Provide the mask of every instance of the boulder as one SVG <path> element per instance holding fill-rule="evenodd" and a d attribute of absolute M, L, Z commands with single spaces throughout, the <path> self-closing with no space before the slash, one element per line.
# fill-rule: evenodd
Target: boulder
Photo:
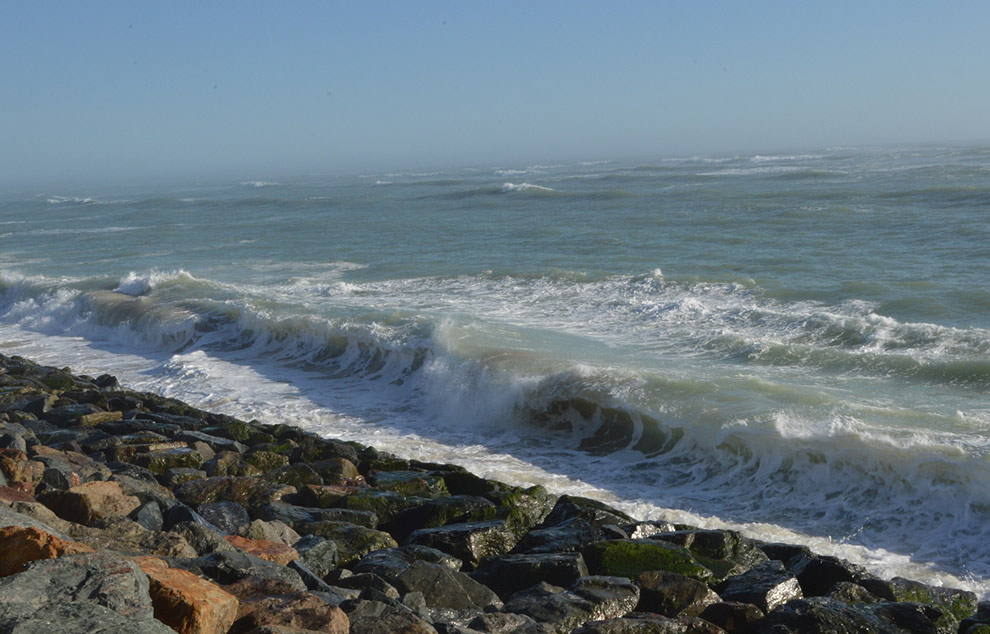
<path fill-rule="evenodd" d="M 626 514 L 608 505 L 593 499 L 576 496 L 564 495 L 559 498 L 550 512 L 543 521 L 542 528 L 554 526 L 573 518 L 579 517 L 596 527 L 600 527 L 604 525 L 620 525 L 634 522 L 635 520 Z"/>
<path fill-rule="evenodd" d="M 477 571 L 472 574 L 473 578 L 484 584 L 506 599 L 516 593 L 542 581 L 553 585 L 567 587 L 590 574 L 581 553 L 552 553 L 505 555 L 483 560 Z"/>
<path fill-rule="evenodd" d="M 378 575 L 392 582 L 413 563 L 417 561 L 441 565 L 453 570 L 459 571 L 462 567 L 462 562 L 455 557 L 436 549 L 425 546 L 409 544 L 401 547 L 384 549 L 371 552 L 366 555 L 352 567 L 355 573 L 370 572 Z"/>
<path fill-rule="evenodd" d="M 357 600 L 355 601 L 346 601 L 340 605 L 348 615 L 350 622 L 350 634 L 437 634 L 437 630 L 431 625 L 406 608 L 379 601 Z"/>
<path fill-rule="evenodd" d="M 301 536 L 294 530 L 283 522 L 277 520 L 268 522 L 263 520 L 254 520 L 238 532 L 240 536 L 252 539 L 261 539 L 275 542 L 290 546 L 299 540 Z"/>
<path fill-rule="evenodd" d="M 230 634 L 246 634 L 264 626 L 285 628 L 289 631 L 323 632 L 333 634 L 347 634 L 351 631 L 348 617 L 340 608 L 327 602 L 308 592 L 291 595 L 253 597 L 241 602 L 237 620 L 229 630 Z"/>
<path fill-rule="evenodd" d="M 285 495 L 296 492 L 295 488 L 287 485 L 269 482 L 259 477 L 228 477 L 212 477 L 183 484 L 175 492 L 176 497 L 190 505 L 197 505 L 225 501 L 236 502 L 249 509 L 273 502 L 277 502 Z"/>
<path fill-rule="evenodd" d="M 780 561 L 770 560 L 728 580 L 721 591 L 722 598 L 727 601 L 734 601 L 753 604 L 767 614 L 788 601 L 802 597 L 802 590 L 797 578 L 787 571 Z"/>
<path fill-rule="evenodd" d="M 216 552 L 193 559 L 178 559 L 171 562 L 171 566 L 181 568 L 206 577 L 223 586 L 227 586 L 248 578 L 254 578 L 271 581 L 297 592 L 305 591 L 306 587 L 298 573 L 284 566 L 269 562 L 240 551 Z"/>
<path fill-rule="evenodd" d="M 719 602 L 708 606 L 700 615 L 701 618 L 731 633 L 747 634 L 755 629 L 755 623 L 766 615 L 754 605 L 748 603 L 732 602 Z"/>
<path fill-rule="evenodd" d="M 111 481 L 92 481 L 73 487 L 66 491 L 48 491 L 38 499 L 63 519 L 81 524 L 89 525 L 98 520 L 122 518 L 138 508 L 142 504 L 138 498 L 124 494 L 119 484 Z"/>
<path fill-rule="evenodd" d="M 55 559 L 66 555 L 89 552 L 94 550 L 82 543 L 63 539 L 34 527 L 24 527 L 10 526 L 0 528 L 0 577 L 4 577 L 22 572 L 26 564 L 39 560 Z"/>
<path fill-rule="evenodd" d="M 436 498 L 450 495 L 442 476 L 433 474 L 414 471 L 388 471 L 374 473 L 371 478 L 371 483 L 376 489 L 384 491 L 393 491 L 406 496 L 414 496 L 424 498 Z"/>
<path fill-rule="evenodd" d="M 457 610 L 483 610 L 490 607 L 501 607 L 502 602 L 495 592 L 465 574 L 440 564 L 414 561 L 401 573 L 395 579 L 395 587 L 403 594 L 414 592 L 422 593 L 426 606 L 430 608 L 445 608 Z"/>
<path fill-rule="evenodd" d="M 338 552 L 336 543 L 319 536 L 306 536 L 295 542 L 294 547 L 299 554 L 299 561 L 318 578 L 323 579 L 332 570 L 338 567 Z"/>
<path fill-rule="evenodd" d="M 633 613 L 620 618 L 603 620 L 590 622 L 577 629 L 573 630 L 573 634 L 725 634 L 725 630 L 700 618 L 684 616 L 675 618 L 664 617 L 660 615 Z"/>
<path fill-rule="evenodd" d="M 602 540 L 602 531 L 580 517 L 570 519 L 551 527 L 532 530 L 525 534 L 512 552 L 535 554 L 540 553 L 560 553 L 580 550 L 585 544 Z"/>
<path fill-rule="evenodd" d="M 467 567 L 475 569 L 483 558 L 506 554 L 516 544 L 516 535 L 502 519 L 484 522 L 471 522 L 416 530 L 410 535 L 406 543 L 429 546 L 450 554 L 464 562 Z"/>
<path fill-rule="evenodd" d="M 939 609 L 943 613 L 936 619 L 936 625 L 941 629 L 954 631 L 958 629 L 961 621 L 977 612 L 979 606 L 977 596 L 972 592 L 951 588 L 929 586 L 921 583 L 903 578 L 898 577 L 890 581 L 895 598 L 899 602 L 916 602 L 930 605 Z"/>
<path fill-rule="evenodd" d="M 855 632 L 868 632 L 872 634 L 904 634 L 904 630 L 893 623 L 872 613 L 833 599 L 821 597 L 807 597 L 790 601 L 780 606 L 756 623 L 756 631 L 760 634 L 802 634 L 806 632 L 818 634 L 849 634 Z"/>
<path fill-rule="evenodd" d="M 155 617 L 181 634 L 210 634 L 227 632 L 237 616 L 239 602 L 236 598 L 212 583 L 184 570 L 170 568 L 163 560 L 152 557 L 136 557 L 135 561 L 148 577 L 150 594 L 154 608 Z"/>
<path fill-rule="evenodd" d="M 385 532 L 345 522 L 318 522 L 301 528 L 311 535 L 318 535 L 335 542 L 338 550 L 339 565 L 347 565 L 359 559 L 372 551 L 399 546 L 391 536 Z"/>
<path fill-rule="evenodd" d="M 462 495 L 454 495 L 429 500 L 417 497 L 417 503 L 397 513 L 387 522 L 382 521 L 385 529 L 394 534 L 398 541 L 404 541 L 413 531 L 424 528 L 432 528 L 446 525 L 491 520 L 496 517 L 496 506 L 487 499 L 482 497 Z"/>
<path fill-rule="evenodd" d="M 595 577 L 588 577 L 581 580 L 569 590 L 542 582 L 512 596 L 504 607 L 505 611 L 529 616 L 540 622 L 550 624 L 558 634 L 564 634 L 589 621 L 619 617 L 633 610 L 639 599 L 637 588 L 626 579 Z"/>
<path fill-rule="evenodd" d="M 344 522 L 360 525 L 372 529 L 378 527 L 378 517 L 374 512 L 366 510 L 355 510 L 335 508 L 324 509 L 298 506 L 281 502 L 273 502 L 256 508 L 255 517 L 267 521 L 281 521 L 301 533 L 305 533 L 308 525 L 323 522 Z"/>
<path fill-rule="evenodd" d="M 238 534 L 252 522 L 246 508 L 242 505 L 235 502 L 226 501 L 198 505 L 197 511 L 204 519 L 225 535 Z"/>
<path fill-rule="evenodd" d="M 659 540 L 647 539 L 625 539 L 623 540 L 608 540 L 587 545 L 581 550 L 592 574 L 623 576 L 634 579 L 644 572 L 657 570 L 678 573 L 702 581 L 708 581 L 712 576 L 712 572 L 698 562 L 686 548 Z"/>
<path fill-rule="evenodd" d="M 261 559 L 284 565 L 299 557 L 298 552 L 294 549 L 282 543 L 261 539 L 252 539 L 235 535 L 228 535 L 223 538 L 232 546 Z"/>
<path fill-rule="evenodd" d="M 720 597 L 704 583 L 692 578 L 672 572 L 656 571 L 647 571 L 638 576 L 636 582 L 640 590 L 640 601 L 636 609 L 640 611 L 660 614 L 667 617 L 690 616 L 700 616 L 707 607 L 720 601 Z"/>

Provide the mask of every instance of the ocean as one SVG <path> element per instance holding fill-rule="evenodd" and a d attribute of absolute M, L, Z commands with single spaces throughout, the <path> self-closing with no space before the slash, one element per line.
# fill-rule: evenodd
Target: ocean
<path fill-rule="evenodd" d="M 130 387 L 178 397 L 198 406 L 268 423 L 284 422 L 410 457 L 461 464 L 484 476 L 598 498 L 640 517 L 735 529 L 755 538 L 799 543 L 858 562 L 885 576 L 897 575 L 990 593 L 990 146 L 924 146 L 889 148 L 829 148 L 794 154 L 669 157 L 650 160 L 462 167 L 434 171 L 270 178 L 155 187 L 71 188 L 0 195 L 0 346 L 3 352 L 94 374 L 110 371 Z"/>

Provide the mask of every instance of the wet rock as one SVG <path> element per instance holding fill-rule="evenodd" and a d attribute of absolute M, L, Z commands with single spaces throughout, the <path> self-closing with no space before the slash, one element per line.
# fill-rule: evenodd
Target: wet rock
<path fill-rule="evenodd" d="M 185 430 L 178 433 L 173 437 L 178 441 L 195 442 L 202 442 L 208 444 L 215 452 L 228 451 L 232 451 L 240 454 L 247 451 L 247 447 L 243 444 L 235 440 L 208 434 L 198 431 Z"/>
<path fill-rule="evenodd" d="M 372 476 L 371 484 L 378 490 L 395 492 L 407 496 L 412 496 L 424 498 L 436 498 L 450 495 L 443 478 L 437 475 L 413 471 L 390 471 L 386 472 L 378 472 Z"/>
<path fill-rule="evenodd" d="M 900 602 L 915 602 L 930 605 L 939 609 L 943 613 L 936 619 L 936 625 L 941 629 L 955 631 L 962 620 L 976 613 L 979 606 L 977 598 L 974 593 L 958 589 L 928 586 L 918 582 L 898 577 L 892 580 L 891 584 L 896 600 Z"/>
<path fill-rule="evenodd" d="M 453 524 L 461 524 L 495 519 L 496 513 L 495 505 L 488 499 L 475 496 L 456 495 L 429 500 L 418 498 L 416 503 L 395 514 L 388 522 L 383 522 L 383 528 L 394 534 L 397 540 L 404 541 L 415 530 L 426 528 L 433 528 Z"/>
<path fill-rule="evenodd" d="M 766 615 L 753 604 L 736 602 L 719 602 L 708 606 L 699 616 L 703 619 L 733 634 L 747 634 L 755 629 L 755 623 Z"/>
<path fill-rule="evenodd" d="M 89 525 L 97 520 L 125 517 L 142 504 L 138 498 L 124 494 L 119 484 L 111 481 L 95 481 L 83 483 L 66 491 L 48 491 L 38 499 L 60 517 L 69 521 Z"/>
<path fill-rule="evenodd" d="M 542 582 L 511 597 L 504 607 L 504 611 L 528 615 L 538 621 L 551 624 L 558 633 L 563 634 L 589 621 L 619 617 L 631 611 L 638 601 L 638 590 L 627 580 L 614 580 L 606 582 L 600 577 L 589 577 L 578 582 L 571 591 Z"/>
<path fill-rule="evenodd" d="M 339 607 L 330 604 L 307 592 L 285 596 L 270 596 L 251 598 L 241 602 L 237 620 L 229 630 L 230 634 L 244 634 L 264 626 L 275 626 L 292 630 L 315 631 L 336 634 L 347 634 L 350 629 L 349 619 Z"/>
<path fill-rule="evenodd" d="M 958 630 L 959 634 L 985 634 L 990 633 L 990 602 L 980 602 L 975 613 L 970 615 L 961 621 Z"/>
<path fill-rule="evenodd" d="M 728 580 L 721 591 L 722 598 L 727 601 L 735 601 L 754 604 L 766 614 L 790 600 L 802 597 L 802 590 L 797 578 L 790 574 L 779 561 L 770 560 Z"/>
<path fill-rule="evenodd" d="M 881 600 L 862 586 L 858 584 L 850 582 L 837 582 L 832 588 L 827 597 L 839 600 L 848 603 L 873 603 Z"/>
<path fill-rule="evenodd" d="M 559 498 L 551 511 L 543 521 L 543 527 L 555 526 L 567 520 L 578 517 L 597 527 L 605 525 L 620 525 L 634 522 L 635 520 L 624 513 L 608 505 L 593 499 L 574 496 L 564 495 Z"/>
<path fill-rule="evenodd" d="M 399 547 L 380 550 L 369 553 L 353 566 L 354 572 L 372 572 L 392 582 L 403 572 L 416 561 L 420 561 L 444 566 L 451 570 L 459 571 L 463 563 L 455 557 L 436 549 L 425 546 L 412 544 Z"/>
<path fill-rule="evenodd" d="M 23 527 L 12 526 L 0 528 L 0 578 L 21 572 L 28 563 L 39 560 L 55 559 L 70 554 L 93 552 L 93 549 L 81 543 L 63 539 L 35 527 Z"/>
<path fill-rule="evenodd" d="M 934 606 L 908 602 L 884 602 L 863 606 L 863 610 L 874 614 L 904 630 L 916 634 L 938 634 L 942 632 L 955 632 L 956 628 L 939 629 L 935 623 L 943 616 L 943 612 Z"/>
<path fill-rule="evenodd" d="M 520 614 L 496 612 L 479 615 L 468 623 L 468 629 L 475 631 L 496 634 L 553 634 L 554 630 L 550 625 L 539 623 L 531 617 Z"/>
<path fill-rule="evenodd" d="M 541 524 L 549 514 L 557 502 L 558 498 L 539 485 L 523 489 L 519 487 L 504 486 L 484 495 L 496 505 L 496 517 L 505 520 L 508 526 L 521 536 L 532 528 Z"/>
<path fill-rule="evenodd" d="M 235 502 L 217 502 L 215 503 L 203 504 L 197 507 L 197 513 L 224 535 L 238 534 L 251 523 L 250 517 L 244 506 Z"/>
<path fill-rule="evenodd" d="M 651 614 L 640 614 L 635 613 L 619 618 L 590 622 L 579 628 L 574 630 L 572 634 L 725 634 L 725 630 L 698 617 L 682 617 L 672 618 Z"/>
<path fill-rule="evenodd" d="M 350 634 L 437 634 L 437 630 L 431 625 L 406 608 L 392 605 L 378 601 L 359 600 L 345 602 L 341 604 L 350 619 Z"/>
<path fill-rule="evenodd" d="M 833 556 L 803 555 L 790 560 L 788 567 L 797 577 L 801 585 L 804 596 L 823 596 L 828 594 L 838 582 L 855 582 L 868 576 L 864 568 Z"/>
<path fill-rule="evenodd" d="M 756 631 L 761 634 L 802 634 L 806 632 L 820 634 L 845 634 L 863 632 L 874 634 L 903 634 L 904 630 L 883 618 L 837 600 L 820 597 L 809 597 L 793 600 L 777 608 L 763 619 L 756 623 Z"/>
<path fill-rule="evenodd" d="M 231 477 L 212 477 L 183 484 L 175 492 L 175 496 L 187 504 L 196 505 L 225 501 L 235 502 L 249 508 L 257 507 L 266 504 L 279 501 L 284 495 L 297 492 L 294 487 L 269 482 L 259 477 Z"/>
<path fill-rule="evenodd" d="M 301 533 L 306 533 L 307 526 L 323 522 L 345 522 L 359 525 L 369 528 L 376 528 L 378 524 L 378 517 L 374 512 L 363 510 L 337 509 L 324 509 L 298 506 L 279 502 L 260 505 L 255 512 L 256 518 L 268 521 L 281 521 L 290 526 Z"/>
<path fill-rule="evenodd" d="M 502 603 L 497 594 L 488 587 L 460 572 L 443 565 L 421 561 L 415 561 L 395 578 L 395 586 L 402 593 L 418 592 L 422 593 L 426 605 L 431 608 L 446 608 L 458 610 L 482 610 L 491 606 L 501 607 Z"/>
<path fill-rule="evenodd" d="M 698 562 L 686 548 L 658 540 L 649 539 L 641 540 L 628 539 L 624 540 L 611 540 L 589 544 L 582 551 L 590 571 L 595 574 L 622 576 L 634 579 L 644 572 L 657 570 L 681 574 L 702 581 L 708 581 L 712 576 L 712 572 Z"/>
<path fill-rule="evenodd" d="M 549 553 L 545 554 L 529 554 L 507 555 L 486 559 L 482 562 L 477 571 L 472 574 L 473 578 L 489 587 L 505 600 L 512 595 L 542 581 L 553 585 L 566 587 L 576 582 L 579 578 L 588 576 L 589 570 L 580 553 Z"/>
<path fill-rule="evenodd" d="M 318 522 L 301 528 L 313 535 L 318 535 L 336 543 L 338 550 L 339 565 L 345 566 L 359 559 L 372 551 L 399 546 L 389 533 L 345 522 Z"/>
<path fill-rule="evenodd" d="M 361 591 L 371 589 L 376 591 L 389 600 L 394 600 L 400 597 L 399 590 L 383 578 L 373 573 L 357 573 L 336 581 L 335 585 L 342 588 L 346 588 L 355 589 Z"/>
<path fill-rule="evenodd" d="M 675 573 L 659 571 L 649 571 L 641 574 L 636 580 L 640 593 L 640 601 L 637 607 L 638 611 L 657 613 L 668 617 L 687 616 L 699 616 L 707 607 L 720 601 L 720 597 L 705 584 L 695 579 Z"/>
<path fill-rule="evenodd" d="M 768 561 L 768 557 L 750 540 L 744 539 L 736 531 L 691 529 L 656 533 L 651 538 L 665 541 L 683 546 L 692 552 L 696 559 L 712 571 L 714 581 L 719 581 L 739 574 L 763 562 Z"/>
<path fill-rule="evenodd" d="M 336 543 L 319 536 L 306 536 L 295 542 L 294 547 L 299 554 L 300 561 L 318 578 L 323 579 L 332 570 L 338 567 L 338 552 Z"/>
<path fill-rule="evenodd" d="M 421 506 L 426 502 L 426 498 L 410 497 L 394 491 L 362 490 L 340 500 L 339 504 L 342 508 L 359 511 L 369 511 L 375 514 L 381 523 L 386 524 L 403 511 L 411 508 Z"/>
<path fill-rule="evenodd" d="M 321 485 L 307 484 L 300 488 L 298 494 L 291 500 L 286 500 L 299 505 L 323 509 L 337 505 L 342 499 L 363 489 L 365 487 L 357 486 L 333 485 Z"/>
<path fill-rule="evenodd" d="M 139 557 L 134 560 L 149 578 L 149 592 L 154 608 L 155 618 L 181 633 L 204 633 L 226 632 L 234 622 L 239 604 L 237 598 L 224 591 L 216 585 L 184 570 L 170 568 L 163 560 L 151 557 Z"/>
<path fill-rule="evenodd" d="M 602 540 L 602 531 L 593 526 L 585 520 L 580 518 L 572 518 L 554 526 L 542 529 L 532 530 L 525 534 L 513 550 L 514 552 L 531 554 L 544 553 L 560 553 L 580 550 L 585 544 Z"/>
<path fill-rule="evenodd" d="M 423 545 L 438 549 L 460 559 L 470 568 L 475 568 L 483 558 L 504 555 L 516 544 L 516 537 L 513 531 L 507 527 L 505 522 L 501 520 L 465 523 L 416 530 L 409 537 L 406 543 Z"/>

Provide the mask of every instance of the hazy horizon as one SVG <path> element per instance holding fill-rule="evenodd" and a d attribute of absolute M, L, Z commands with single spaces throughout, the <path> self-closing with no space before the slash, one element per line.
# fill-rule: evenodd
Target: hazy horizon
<path fill-rule="evenodd" d="M 809 6 L 780 2 L 670 6 L 632 2 L 610 5 L 552 2 L 537 5 L 433 2 L 422 5 L 298 3 L 287 9 L 270 4 L 146 5 L 100 2 L 83 5 L 10 4 L 0 32 L 0 64 L 7 89 L 0 101 L 0 186 L 207 180 L 444 167 L 812 150 L 821 147 L 985 142 L 990 139 L 990 76 L 984 71 L 990 48 L 982 30 L 990 20 L 990 5 L 965 1 L 946 6 L 923 2 Z"/>

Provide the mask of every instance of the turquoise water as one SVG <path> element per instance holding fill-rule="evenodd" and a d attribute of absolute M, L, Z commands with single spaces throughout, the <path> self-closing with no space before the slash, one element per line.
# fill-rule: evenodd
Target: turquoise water
<path fill-rule="evenodd" d="M 792 155 L 660 158 L 645 162 L 455 168 L 433 173 L 392 173 L 92 191 L 52 191 L 5 195 L 0 202 L 0 329 L 7 351 L 82 370 L 115 370 L 126 382 L 243 416 L 285 421 L 409 454 L 459 462 L 490 475 L 600 497 L 644 515 L 735 527 L 765 538 L 799 540 L 866 563 L 883 572 L 990 589 L 990 283 L 990 147 L 919 147 L 890 149 L 833 148 Z"/>

